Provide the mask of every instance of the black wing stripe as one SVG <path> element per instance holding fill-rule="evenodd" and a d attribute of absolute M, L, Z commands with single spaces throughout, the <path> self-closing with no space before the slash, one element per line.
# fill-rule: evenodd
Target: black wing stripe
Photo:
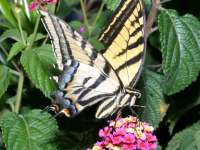
<path fill-rule="evenodd" d="M 96 96 L 94 96 L 86 100 L 82 101 L 78 101 L 79 104 L 83 106 L 90 105 L 90 104 L 94 104 L 94 102 L 97 103 L 100 101 L 106 100 L 107 99 L 111 97 L 113 97 L 114 94 L 113 93 L 109 93 L 107 94 L 100 94 Z"/>
<path fill-rule="evenodd" d="M 135 42 L 130 45 L 128 45 L 127 50 L 131 50 L 131 49 L 135 48 L 144 43 L 144 39 L 141 35 L 140 38 L 138 38 L 136 42 Z"/>
<path fill-rule="evenodd" d="M 130 36 L 132 37 L 136 35 L 137 33 L 142 31 L 143 27 L 143 25 L 140 25 L 140 26 L 136 28 L 134 32 L 133 33 L 132 32 Z"/>
<path fill-rule="evenodd" d="M 116 70 L 116 72 L 118 72 L 126 67 L 130 66 L 130 65 L 134 64 L 140 60 L 141 60 L 142 56 L 143 56 L 143 52 L 140 52 L 138 55 L 132 58 L 123 64 L 119 66 Z"/>
<path fill-rule="evenodd" d="M 130 3 L 126 5 L 128 5 L 128 7 L 126 7 L 126 9 L 122 11 L 121 15 L 118 17 L 113 25 L 111 25 L 111 31 L 110 29 L 107 33 L 103 33 L 106 35 L 104 35 L 104 39 L 101 40 L 103 41 L 106 46 L 107 44 L 107 46 L 111 44 L 112 40 L 113 39 L 118 35 L 121 30 L 121 28 L 122 28 L 124 24 L 123 24 L 128 18 L 137 5 L 136 5 L 135 1 L 130 1 Z"/>
<path fill-rule="evenodd" d="M 63 51 L 61 51 L 63 55 L 62 54 L 63 58 L 63 63 L 66 63 L 69 58 L 74 59 L 73 54 L 72 56 L 72 51 L 70 47 L 70 45 L 68 41 L 66 35 L 65 37 L 64 31 L 58 19 L 57 19 L 54 21 L 57 25 L 57 31 L 58 29 L 62 32 L 59 34 L 62 34 L 62 36 L 64 39 L 64 41 L 62 41 L 63 47 L 66 49 L 60 49 Z"/>
<path fill-rule="evenodd" d="M 133 48 L 136 48 L 142 44 L 144 44 L 144 38 L 143 37 L 139 37 L 138 40 L 130 45 L 128 45 L 127 49 L 123 50 L 121 51 L 123 52 L 118 53 L 116 57 L 123 55 L 123 54 L 127 53 L 128 50 L 133 50 Z"/>
<path fill-rule="evenodd" d="M 58 62 L 59 69 L 63 69 L 62 56 L 61 57 L 62 51 L 62 49 L 61 44 L 59 38 L 59 36 L 57 32 L 56 27 L 53 23 L 53 21 L 51 17 L 51 15 L 49 15 L 46 11 L 45 14 L 46 12 L 46 17 L 42 17 L 42 21 L 50 37 L 51 41 L 51 42 L 53 45 L 54 51 L 54 55 L 58 58 L 57 62 Z M 56 46 L 55 44 L 56 41 Z"/>
<path fill-rule="evenodd" d="M 112 105 L 115 105 L 115 96 L 114 98 L 109 101 L 111 102 L 109 102 L 100 110 L 99 110 L 98 114 L 103 114 L 101 113 L 109 114 L 105 112 L 107 112 L 109 108 L 113 107 L 113 108 L 117 106 L 112 107 L 114 106 Z M 113 111 L 112 113 L 114 113 Z M 108 101 L 108 100 L 107 99 L 107 101 Z M 101 106 L 101 105 L 100 104 L 100 106 Z"/>
<path fill-rule="evenodd" d="M 51 16 L 49 16 L 52 21 L 52 23 L 59 39 L 60 50 L 63 57 L 62 60 L 63 58 L 62 62 L 64 63 L 67 62 L 68 59 L 73 59 L 72 55 L 71 50 L 68 43 L 67 44 L 67 39 L 65 37 L 63 33 L 63 31 L 59 24 L 58 20 L 54 18 Z"/>
<path fill-rule="evenodd" d="M 72 49 L 72 47 L 76 47 L 78 46 L 74 43 L 70 42 L 70 38 L 73 38 L 79 40 L 81 39 L 77 39 L 79 38 L 74 34 L 75 31 L 71 29 L 67 28 L 70 30 L 67 32 L 70 32 L 73 36 L 68 35 L 70 34 L 66 32 L 65 31 L 65 30 L 63 26 L 60 22 L 60 21 L 58 22 L 65 38 L 67 46 L 70 48 L 68 49 Z M 85 48 L 83 49 L 78 49 L 80 50 L 73 49 L 73 53 L 71 50 L 71 54 L 70 52 L 71 57 L 76 56 L 76 55 L 77 53 L 78 55 L 82 56 L 82 60 L 83 60 L 86 59 L 84 60 L 89 61 L 89 64 L 93 64 L 93 62 L 88 55 L 84 50 Z M 83 39 L 80 41 L 81 45 L 81 46 L 85 47 L 86 43 L 87 44 Z M 74 51 L 76 54 L 74 54 L 73 55 Z M 81 61 L 81 60 L 77 60 L 80 61 Z"/>
<path fill-rule="evenodd" d="M 94 89 L 98 87 L 103 81 L 107 79 L 108 78 L 104 77 L 106 76 L 101 74 L 94 83 L 90 86 L 78 96 L 78 100 L 80 100 L 92 90 L 90 89 Z M 105 64 L 104 69 L 103 69 L 106 74 L 110 74 L 108 73 L 112 70 L 111 69 L 108 65 L 109 64 Z"/>

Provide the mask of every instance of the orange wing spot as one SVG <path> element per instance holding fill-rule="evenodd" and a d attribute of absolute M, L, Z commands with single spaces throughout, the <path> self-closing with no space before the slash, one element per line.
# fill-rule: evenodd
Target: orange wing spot
<path fill-rule="evenodd" d="M 65 108 L 66 109 L 61 110 L 61 114 L 62 113 L 67 117 L 71 117 L 71 113 L 70 113 L 69 109 Z"/>

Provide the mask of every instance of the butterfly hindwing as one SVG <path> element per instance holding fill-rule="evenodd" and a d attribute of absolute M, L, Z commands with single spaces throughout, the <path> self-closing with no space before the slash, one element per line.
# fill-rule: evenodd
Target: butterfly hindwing
<path fill-rule="evenodd" d="M 123 0 L 120 5 L 108 26 L 101 34 L 99 40 L 103 42 L 106 46 L 106 49 L 102 53 L 103 55 L 112 66 L 118 75 L 122 82 L 125 87 L 134 87 L 135 84 L 139 77 L 143 63 L 145 47 L 145 33 L 144 28 L 145 30 L 144 23 L 145 25 L 144 19 L 145 21 L 144 10 L 142 0 Z"/>

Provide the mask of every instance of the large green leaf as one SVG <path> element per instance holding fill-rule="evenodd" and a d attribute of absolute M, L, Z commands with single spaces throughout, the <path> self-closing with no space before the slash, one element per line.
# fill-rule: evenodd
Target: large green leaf
<path fill-rule="evenodd" d="M 165 76 L 165 93 L 169 95 L 178 92 L 186 87 L 194 81 L 195 81 L 197 77 L 200 70 L 200 23 L 194 16 L 190 15 L 186 15 L 182 17 L 178 16 L 177 12 L 172 10 L 163 10 L 159 16 L 158 21 L 159 28 L 160 34 L 161 45 L 163 61 L 163 69 Z"/>
<path fill-rule="evenodd" d="M 35 41 L 38 41 L 42 39 L 45 38 L 45 35 L 43 35 L 42 33 L 37 33 L 36 36 L 34 37 L 34 34 L 32 34 L 27 39 L 27 43 L 30 44 L 34 40 L 34 43 Z M 35 39 L 34 39 L 35 38 Z"/>
<path fill-rule="evenodd" d="M 142 118 L 146 121 L 148 122 L 156 128 L 157 128 L 159 123 L 164 115 L 166 110 L 163 108 L 165 108 L 163 92 L 161 85 L 162 79 L 163 77 L 160 75 L 151 71 L 147 70 L 145 70 L 142 76 L 142 81 L 143 79 L 144 85 L 142 91 L 142 100 L 140 100 L 140 104 L 145 106 L 144 111 L 143 115 L 142 113 Z"/>
<path fill-rule="evenodd" d="M 6 0 L 0 0 L 0 10 L 4 16 L 12 25 L 16 27 L 17 25 L 16 19 L 15 18 L 12 12 L 11 6 L 9 2 Z"/>
<path fill-rule="evenodd" d="M 178 133 L 172 138 L 167 147 L 167 150 L 196 150 L 200 149 L 200 121 L 196 123 L 190 127 L 189 127 Z"/>
<path fill-rule="evenodd" d="M 1 65 L 0 66 L 0 97 L 4 94 L 8 87 L 10 82 L 10 78 L 11 76 L 9 70 L 10 69 L 5 66 Z"/>
<path fill-rule="evenodd" d="M 7 149 L 10 150 L 52 150 L 56 149 L 55 145 L 54 145 L 53 141 L 58 130 L 58 128 L 55 119 L 52 117 L 47 113 L 43 113 L 42 114 L 40 110 L 33 110 L 23 115 L 19 115 L 15 113 L 11 112 L 6 112 L 0 121 L 0 125 L 2 130 L 3 135 L 3 139 Z"/>
<path fill-rule="evenodd" d="M 54 90 L 55 92 L 55 82 L 51 79 L 52 75 L 49 70 L 51 64 L 55 63 L 55 60 L 52 51 L 51 45 L 44 45 L 41 47 L 28 49 L 23 52 L 21 58 L 21 62 L 26 72 L 31 80 L 35 85 L 38 88 L 43 92 L 45 96 L 49 96 Z"/>

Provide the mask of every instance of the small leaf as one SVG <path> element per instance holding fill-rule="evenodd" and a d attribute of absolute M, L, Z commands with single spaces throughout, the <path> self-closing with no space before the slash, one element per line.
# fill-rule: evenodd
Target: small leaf
<path fill-rule="evenodd" d="M 12 45 L 14 46 L 12 46 L 7 59 L 9 61 L 10 60 L 15 56 L 26 47 L 23 43 L 19 42 L 17 42 Z"/>
<path fill-rule="evenodd" d="M 42 114 L 40 110 L 33 110 L 23 115 L 19 115 L 15 113 L 11 112 L 9 112 L 5 113 L 0 121 L 0 125 L 2 130 L 3 135 L 3 139 L 7 149 L 10 150 L 33 150 L 52 149 L 57 149 L 52 141 L 55 137 L 55 135 L 58 131 L 58 128 L 55 119 L 52 117 L 47 113 L 43 113 Z"/>
<path fill-rule="evenodd" d="M 108 9 L 112 10 L 112 11 L 116 9 L 120 2 L 120 0 L 104 0 L 104 1 L 106 4 Z"/>
<path fill-rule="evenodd" d="M 10 30 L 6 30 L 0 37 L 0 42 L 1 42 L 6 39 L 9 38 L 10 38 L 16 41 L 21 42 L 22 42 L 21 34 L 20 34 L 19 30 L 15 29 L 8 29 Z M 24 31 L 23 30 L 23 35 L 26 40 L 27 35 L 28 34 Z"/>
<path fill-rule="evenodd" d="M 11 74 L 10 76 L 9 68 L 5 66 L 1 65 L 0 66 L 0 97 L 5 93 L 9 85 L 10 81 L 10 80 Z"/>
<path fill-rule="evenodd" d="M 2 14 L 0 14 L 0 28 L 4 30 L 9 29 L 7 28 L 12 28 L 12 25 L 4 18 Z"/>
<path fill-rule="evenodd" d="M 200 121 L 191 126 L 176 134 L 175 134 L 168 144 L 167 149 L 168 150 L 179 150 L 177 149 L 184 150 L 196 150 L 200 148 Z"/>
<path fill-rule="evenodd" d="M 54 90 L 55 92 L 55 83 L 51 78 L 52 75 L 49 70 L 50 66 L 54 63 L 55 63 L 55 58 L 54 58 L 52 50 L 51 45 L 43 45 L 43 46 L 36 48 L 26 49 L 28 50 L 23 51 L 21 58 L 21 62 L 26 72 L 31 80 L 35 85 L 38 88 L 44 93 L 44 95 L 48 97 Z"/>
<path fill-rule="evenodd" d="M 35 38 L 34 41 L 34 42 L 37 41 L 42 40 L 40 39 L 46 38 L 44 37 L 46 36 L 41 33 L 37 33 Z M 33 41 L 34 35 L 32 33 L 27 39 L 27 43 L 29 44 Z"/>
<path fill-rule="evenodd" d="M 83 23 L 79 21 L 71 21 L 70 24 L 71 27 L 77 31 L 79 31 L 80 27 L 84 26 L 83 25 Z"/>
<path fill-rule="evenodd" d="M 173 94 L 182 90 L 194 81 L 196 80 L 200 70 L 200 23 L 197 18 L 196 18 L 191 15 L 186 15 L 182 17 L 178 16 L 177 12 L 172 10 L 163 10 L 159 16 L 158 21 L 159 28 L 163 61 L 163 69 L 165 77 L 165 87 L 164 92 L 169 95 Z"/>
<path fill-rule="evenodd" d="M 157 128 L 159 123 L 164 115 L 166 111 L 166 109 L 162 109 L 165 107 L 164 100 L 163 92 L 161 86 L 162 78 L 164 78 L 160 75 L 151 71 L 147 70 L 145 70 L 142 76 L 142 79 L 144 83 L 144 87 L 142 90 L 142 99 L 140 103 L 144 105 L 145 106 L 144 111 L 143 115 L 142 113 L 142 118 L 149 123 L 155 127 L 153 128 Z"/>
<path fill-rule="evenodd" d="M 104 45 L 95 38 L 90 38 L 89 41 L 94 47 L 95 49 L 100 50 L 104 49 Z"/>
<path fill-rule="evenodd" d="M 5 18 L 14 26 L 17 27 L 17 23 L 15 18 L 13 14 L 12 13 L 11 4 L 6 0 L 0 0 L 0 9 Z"/>

